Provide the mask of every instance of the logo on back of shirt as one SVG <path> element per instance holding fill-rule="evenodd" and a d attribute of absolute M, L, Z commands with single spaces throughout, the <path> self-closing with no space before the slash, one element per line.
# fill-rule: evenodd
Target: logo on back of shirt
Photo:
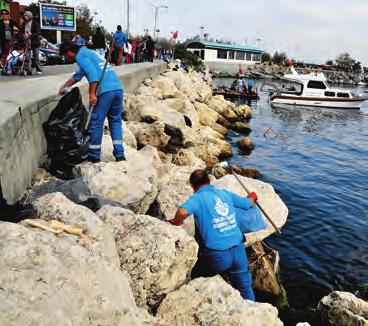
<path fill-rule="evenodd" d="M 218 214 L 222 216 L 227 216 L 229 213 L 229 208 L 228 204 L 224 203 L 220 198 L 216 196 L 215 201 L 216 199 L 215 209 Z"/>

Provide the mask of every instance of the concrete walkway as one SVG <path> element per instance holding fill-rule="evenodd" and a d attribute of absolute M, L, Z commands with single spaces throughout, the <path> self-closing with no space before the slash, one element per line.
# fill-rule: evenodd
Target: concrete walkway
<path fill-rule="evenodd" d="M 24 77 L 20 76 L 0 76 L 0 84 L 1 86 L 3 82 L 10 82 L 20 80 L 26 80 L 42 78 L 51 76 L 60 75 L 58 74 L 72 73 L 76 68 L 77 67 L 73 64 L 70 64 L 66 65 L 61 65 L 43 66 L 43 75 L 39 76 L 37 75 Z"/>
<path fill-rule="evenodd" d="M 47 146 L 42 126 L 47 119 L 60 98 L 57 93 L 64 80 L 71 76 L 70 72 L 51 76 L 16 80 L 0 83 L 0 180 L 4 197 L 10 205 L 20 199 L 26 188 L 31 182 L 46 151 Z M 166 64 L 162 62 L 143 63 L 119 66 L 114 68 L 123 83 L 125 92 L 132 92 L 139 86 L 144 79 L 157 76 L 166 70 Z M 80 83 L 81 94 L 86 96 L 89 83 L 85 80 Z"/>

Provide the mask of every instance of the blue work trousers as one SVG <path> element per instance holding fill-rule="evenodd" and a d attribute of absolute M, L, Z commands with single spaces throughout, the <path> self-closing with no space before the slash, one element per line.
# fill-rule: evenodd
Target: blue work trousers
<path fill-rule="evenodd" d="M 248 262 L 244 244 L 240 243 L 239 245 L 226 250 L 221 251 L 217 250 L 205 249 L 199 253 L 198 260 L 192 271 L 192 278 L 203 277 L 211 277 L 220 274 L 227 274 L 232 286 L 239 291 L 243 299 L 255 301 L 255 297 L 251 285 L 251 274 L 248 267 Z"/>
<path fill-rule="evenodd" d="M 89 152 L 89 156 L 96 159 L 100 159 L 102 138 L 103 136 L 104 122 L 107 116 L 114 149 L 113 154 L 115 158 L 120 158 L 124 157 L 124 151 L 122 138 L 122 126 L 123 94 L 123 90 L 116 90 L 104 93 L 98 96 L 98 101 L 93 111 L 89 127 L 89 135 L 90 139 Z"/>

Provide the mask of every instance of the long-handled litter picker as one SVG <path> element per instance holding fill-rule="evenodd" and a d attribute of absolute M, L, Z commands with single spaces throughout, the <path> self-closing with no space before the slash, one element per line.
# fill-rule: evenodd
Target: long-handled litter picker
<path fill-rule="evenodd" d="M 254 202 L 271 224 L 279 235 L 281 234 L 281 230 L 280 230 L 272 219 L 267 213 L 264 209 L 259 202 Z M 250 192 L 246 186 L 244 184 L 240 178 L 239 175 L 237 175 L 232 167 L 231 168 L 227 162 L 223 162 L 219 164 L 221 165 L 220 166 L 225 168 L 229 166 L 232 172 L 232 173 L 236 179 L 245 191 L 246 191 L 248 195 Z"/>
<path fill-rule="evenodd" d="M 105 73 L 110 61 L 113 49 L 115 42 L 115 36 L 112 40 L 108 54 L 107 58 L 105 62 L 101 77 L 100 78 L 97 85 L 96 90 L 96 95 L 98 95 L 99 90 L 103 80 Z M 94 105 L 91 105 L 88 116 L 85 126 L 85 130 L 87 130 L 89 126 L 92 115 L 94 109 Z"/>

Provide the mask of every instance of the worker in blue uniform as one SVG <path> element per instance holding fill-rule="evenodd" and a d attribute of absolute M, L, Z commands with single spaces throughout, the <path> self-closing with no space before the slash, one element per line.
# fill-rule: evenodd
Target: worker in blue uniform
<path fill-rule="evenodd" d="M 69 61 L 77 63 L 78 69 L 76 73 L 62 85 L 59 91 L 61 95 L 64 89 L 73 85 L 80 81 L 85 76 L 89 83 L 89 97 L 90 105 L 94 107 L 89 127 L 89 134 L 90 140 L 88 160 L 93 163 L 99 162 L 101 153 L 101 144 L 103 135 L 104 121 L 108 118 L 110 133 L 112 138 L 114 149 L 113 153 L 116 161 L 121 161 L 125 159 L 122 137 L 123 88 L 120 80 L 110 65 L 108 65 L 105 74 L 98 91 L 96 95 L 97 87 L 103 72 L 105 63 L 105 59 L 98 55 L 95 51 L 91 50 L 84 46 L 80 47 L 72 42 L 66 41 L 61 44 L 60 49 L 60 54 L 65 56 Z"/>
<path fill-rule="evenodd" d="M 205 170 L 195 170 L 191 175 L 189 180 L 195 193 L 177 210 L 175 218 L 167 221 L 176 226 L 182 225 L 185 218 L 194 215 L 196 229 L 199 233 L 201 239 L 203 243 L 200 249 L 197 262 L 192 271 L 192 278 L 201 277 L 209 277 L 219 274 L 227 273 L 233 287 L 238 290 L 243 298 L 249 300 L 255 301 L 254 294 L 251 285 L 251 276 L 249 271 L 247 258 L 243 241 L 243 235 L 238 226 L 236 218 L 236 208 L 249 209 L 254 206 L 257 196 L 254 192 L 249 194 L 246 199 L 230 191 L 219 189 L 210 184 L 209 176 Z"/>

